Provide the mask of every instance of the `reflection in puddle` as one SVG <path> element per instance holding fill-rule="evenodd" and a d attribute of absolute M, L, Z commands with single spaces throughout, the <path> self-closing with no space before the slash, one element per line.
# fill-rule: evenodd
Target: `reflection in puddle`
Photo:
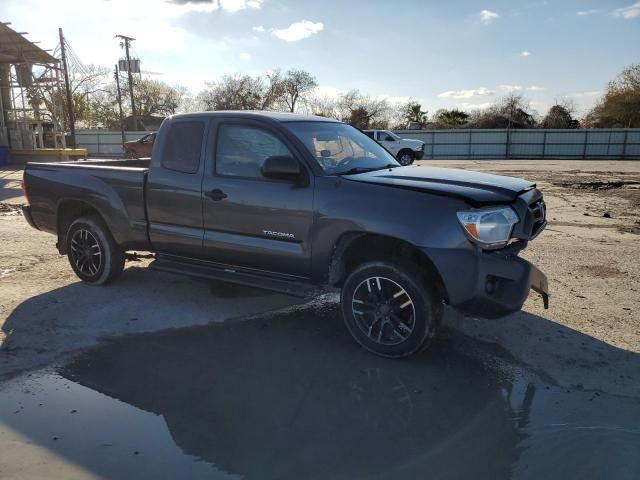
<path fill-rule="evenodd" d="M 316 309 L 300 309 L 278 317 L 121 338 L 83 354 L 63 370 L 64 379 L 54 374 L 15 382 L 0 392 L 0 420 L 7 426 L 93 472 L 105 477 L 210 478 L 424 478 L 636 478 L 640 472 L 638 423 L 640 409 L 638 402 L 585 392 L 567 392 L 540 383 L 521 372 L 506 374 L 458 351 L 465 350 L 465 339 L 442 343 L 433 350 L 412 360 L 396 361 L 375 357 L 356 348 L 341 324 L 334 305 Z"/>

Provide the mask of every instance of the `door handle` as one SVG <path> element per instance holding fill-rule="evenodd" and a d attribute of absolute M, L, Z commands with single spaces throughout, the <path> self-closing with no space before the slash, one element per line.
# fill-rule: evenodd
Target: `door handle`
<path fill-rule="evenodd" d="M 224 199 L 228 197 L 227 196 L 222 190 L 218 189 L 214 189 L 210 191 L 205 193 L 206 196 L 215 201 L 219 201 Z"/>

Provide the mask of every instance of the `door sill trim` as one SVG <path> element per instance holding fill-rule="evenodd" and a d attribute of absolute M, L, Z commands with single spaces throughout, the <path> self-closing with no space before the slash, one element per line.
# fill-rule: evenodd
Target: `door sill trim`
<path fill-rule="evenodd" d="M 325 291 L 322 287 L 315 285 L 305 278 L 287 275 L 278 274 L 217 263 L 204 260 L 168 255 L 158 255 L 157 259 L 150 264 L 150 268 L 156 270 L 221 281 L 278 292 L 298 297 L 308 297 L 315 296 Z"/>

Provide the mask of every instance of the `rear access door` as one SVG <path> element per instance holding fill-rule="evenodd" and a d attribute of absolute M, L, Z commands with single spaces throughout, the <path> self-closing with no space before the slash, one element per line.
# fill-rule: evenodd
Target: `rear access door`
<path fill-rule="evenodd" d="M 204 233 L 203 252 L 206 258 L 219 263 L 259 270 L 264 272 L 306 277 L 310 275 L 311 244 L 310 237 L 313 220 L 313 177 L 295 147 L 284 137 L 279 129 L 264 123 L 246 119 L 225 119 L 214 119 L 210 126 L 208 159 L 203 181 L 203 221 Z M 261 167 L 267 157 L 287 154 L 299 160 L 303 176 L 303 182 L 268 179 L 262 176 Z"/>
<path fill-rule="evenodd" d="M 168 254 L 186 257 L 202 257 L 203 228 L 202 215 L 202 177 L 204 170 L 205 134 L 207 130 L 207 120 L 187 117 L 165 121 L 158 139 L 149 171 L 146 192 L 147 215 L 149 223 L 149 234 L 152 245 L 161 254 Z"/>

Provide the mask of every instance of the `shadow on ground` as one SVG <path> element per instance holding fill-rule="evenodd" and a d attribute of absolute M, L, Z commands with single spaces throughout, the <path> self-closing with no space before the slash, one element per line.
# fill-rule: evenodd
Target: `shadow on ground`
<path fill-rule="evenodd" d="M 378 358 L 356 347 L 341 323 L 336 303 L 317 303 L 240 321 L 109 339 L 79 355 L 58 372 L 65 378 L 53 383 L 18 384 L 0 402 L 0 420 L 12 430 L 99 477 L 116 478 L 147 477 L 170 478 L 178 463 L 188 477 L 265 479 L 368 478 L 506 479 L 511 478 L 632 478 L 640 472 L 637 451 L 640 446 L 640 431 L 636 426 L 640 411 L 637 400 L 555 387 L 526 371 L 510 365 L 508 359 L 489 345 L 451 331 L 430 350 L 406 361 Z M 136 428 L 137 418 L 150 413 L 164 420 L 166 431 L 153 427 Z M 127 414 L 118 413 L 124 404 L 130 406 Z M 178 448 L 180 458 L 166 443 Z"/>
<path fill-rule="evenodd" d="M 299 299 L 260 290 L 214 282 L 207 282 L 154 271 L 144 268 L 130 267 L 112 284 L 102 287 L 91 286 L 78 282 L 29 298 L 14 309 L 5 321 L 2 328 L 7 337 L 0 350 L 0 378 L 30 369 L 42 367 L 61 360 L 70 353 L 94 345 L 99 338 L 185 327 L 223 321 L 230 318 L 261 313 L 300 303 Z"/>

